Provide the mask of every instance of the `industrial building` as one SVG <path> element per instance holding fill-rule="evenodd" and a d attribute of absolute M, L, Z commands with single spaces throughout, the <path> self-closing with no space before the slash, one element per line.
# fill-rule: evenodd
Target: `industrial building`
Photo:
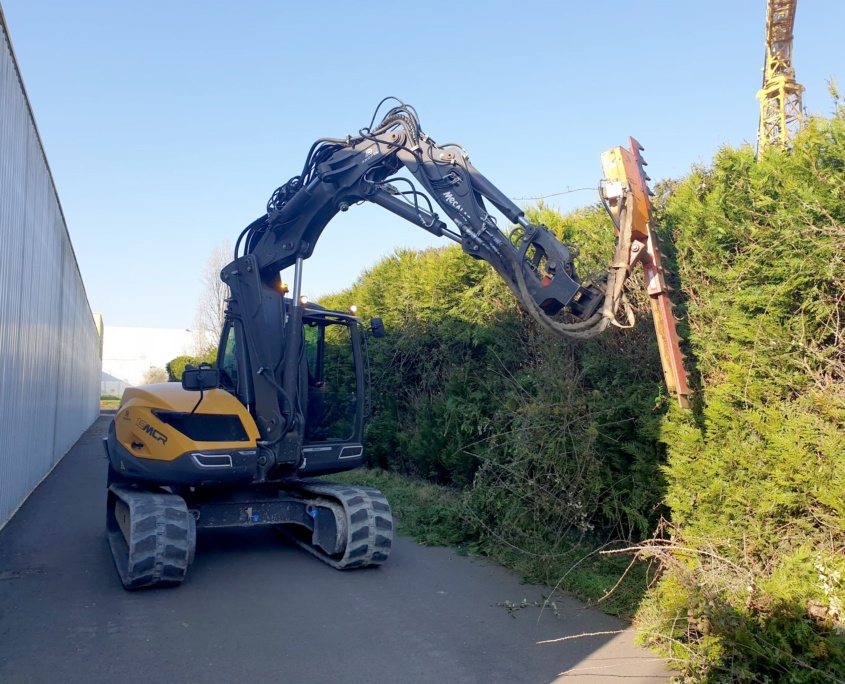
<path fill-rule="evenodd" d="M 63 212 L 8 33 L 5 17 L 0 9 L 0 240 L 4 246 L 0 253 L 0 414 L 4 419 L 0 425 L 0 528 L 4 525 L 28 495 L 52 469 L 98 416 L 101 373 L 100 339 L 70 239 Z"/>

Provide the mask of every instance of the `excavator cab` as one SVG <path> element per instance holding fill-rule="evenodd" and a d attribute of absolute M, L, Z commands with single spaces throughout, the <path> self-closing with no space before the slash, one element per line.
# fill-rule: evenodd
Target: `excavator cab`
<path fill-rule="evenodd" d="M 303 445 L 303 461 L 297 470 L 311 474 L 342 471 L 361 465 L 363 457 L 363 431 L 367 393 L 365 379 L 368 375 L 367 358 L 364 352 L 365 332 L 361 321 L 353 315 L 330 311 L 315 305 L 309 305 L 303 315 L 303 343 L 300 380 L 302 401 L 305 405 L 301 407 L 305 422 Z"/>
<path fill-rule="evenodd" d="M 298 390 L 295 397 L 296 412 L 304 420 L 302 454 L 297 470 L 299 476 L 344 471 L 361 465 L 363 458 L 363 431 L 367 398 L 368 361 L 366 351 L 366 333 L 362 321 L 353 314 L 328 310 L 316 304 L 306 303 L 303 308 Z M 255 416 L 255 403 L 252 382 L 253 375 L 247 354 L 241 352 L 245 342 L 243 328 L 238 318 L 228 318 L 221 336 L 217 364 L 219 370 L 221 387 L 238 398 Z M 289 308 L 292 302 L 288 298 L 284 305 Z"/>

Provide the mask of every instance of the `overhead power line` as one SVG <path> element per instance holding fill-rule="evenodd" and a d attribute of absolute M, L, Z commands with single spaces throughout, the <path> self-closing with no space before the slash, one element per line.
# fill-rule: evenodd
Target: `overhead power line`
<path fill-rule="evenodd" d="M 540 200 L 581 191 L 596 191 L 596 187 L 583 187 L 585 188 L 568 189 L 568 190 L 537 197 L 514 197 L 508 198 L 513 201 L 532 200 Z"/>

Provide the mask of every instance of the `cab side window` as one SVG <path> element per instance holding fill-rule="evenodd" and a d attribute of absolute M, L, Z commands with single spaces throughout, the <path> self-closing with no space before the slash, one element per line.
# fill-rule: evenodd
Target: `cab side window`
<path fill-rule="evenodd" d="M 237 393 L 238 385 L 237 335 L 235 326 L 230 323 L 228 323 L 224 331 L 224 342 L 222 346 L 222 355 L 219 365 L 221 383 L 224 388 Z"/>

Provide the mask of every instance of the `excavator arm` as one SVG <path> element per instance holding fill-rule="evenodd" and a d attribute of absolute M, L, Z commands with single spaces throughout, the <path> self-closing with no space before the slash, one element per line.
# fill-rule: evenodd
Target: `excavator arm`
<path fill-rule="evenodd" d="M 255 256 L 255 268 L 273 281 L 278 272 L 311 255 L 320 234 L 335 214 L 363 200 L 376 204 L 436 235 L 460 242 L 466 253 L 490 263 L 521 300 L 525 297 L 519 282 L 523 281 L 532 300 L 546 315 L 554 315 L 565 307 L 576 318 L 587 319 L 599 308 L 604 296 L 596 286 L 580 284 L 569 246 L 560 243 L 545 226 L 530 224 L 523 212 L 471 164 L 465 152 L 455 145 L 439 146 L 421 131 L 411 108 L 401 107 L 392 110 L 375 131 L 363 130 L 355 139 L 318 141 L 310 153 L 302 174 L 293 178 L 273 194 L 266 214 L 248 228 L 246 252 Z M 500 231 L 484 202 L 489 202 L 519 228 L 517 241 Z M 410 173 L 427 194 L 419 193 L 407 179 L 393 177 L 402 168 Z M 457 233 L 450 229 L 434 210 L 432 199 L 458 229 Z"/>
<path fill-rule="evenodd" d="M 559 335 L 578 338 L 595 337 L 616 320 L 617 311 L 625 305 L 623 286 L 633 262 L 625 255 L 625 269 L 611 269 L 606 286 L 582 282 L 575 268 L 576 247 L 561 243 L 547 227 L 530 223 L 521 210 L 472 165 L 465 150 L 456 144 L 439 145 L 423 132 L 414 109 L 400 102 L 379 123 L 345 139 L 319 139 L 308 153 L 302 172 L 277 189 L 269 200 L 266 213 L 246 228 L 237 241 L 234 261 L 221 271 L 221 279 L 231 287 L 230 315 L 242 325 L 253 380 L 247 403 L 252 403 L 263 446 L 274 447 L 276 463 L 294 465 L 299 457 L 304 418 L 296 400 L 302 340 L 297 331 L 302 325 L 303 308 L 300 303 L 302 264 L 311 254 L 324 228 L 338 212 L 367 200 L 434 234 L 459 242 L 466 253 L 489 263 L 509 286 L 525 309 L 544 327 Z M 291 306 L 287 311 L 281 291 L 280 271 L 294 266 Z M 509 234 L 502 231 L 487 208 L 488 202 L 516 226 Z M 630 230 L 620 235 L 620 249 L 630 249 Z M 633 195 L 619 196 L 619 208 L 633 201 Z M 456 231 L 440 218 L 435 206 L 457 227 Z M 554 318 L 560 311 L 569 314 L 569 323 Z M 649 262 L 660 276 L 659 256 Z M 395 175 L 404 169 L 417 182 Z"/>

